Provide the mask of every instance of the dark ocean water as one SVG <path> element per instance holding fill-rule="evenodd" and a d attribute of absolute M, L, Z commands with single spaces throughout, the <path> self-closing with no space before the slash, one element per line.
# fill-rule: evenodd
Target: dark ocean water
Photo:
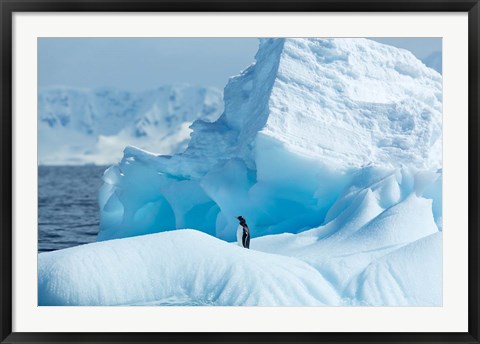
<path fill-rule="evenodd" d="M 98 192 L 102 182 L 101 178 L 107 166 L 39 166 L 38 171 L 39 178 L 38 203 L 38 251 L 43 252 L 61 249 L 95 241 L 99 228 Z"/>

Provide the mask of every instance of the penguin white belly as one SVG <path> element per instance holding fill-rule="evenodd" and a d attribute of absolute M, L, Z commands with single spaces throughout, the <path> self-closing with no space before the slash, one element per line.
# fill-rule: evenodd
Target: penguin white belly
<path fill-rule="evenodd" d="M 243 247 L 242 241 L 243 233 L 243 227 L 240 225 L 238 225 L 237 230 L 237 242 L 240 247 Z"/>

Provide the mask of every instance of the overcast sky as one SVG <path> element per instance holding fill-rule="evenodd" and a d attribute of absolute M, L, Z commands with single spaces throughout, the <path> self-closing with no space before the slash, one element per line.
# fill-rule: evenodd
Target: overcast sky
<path fill-rule="evenodd" d="M 88 88 L 108 86 L 135 91 L 155 88 L 163 84 L 180 83 L 213 86 L 223 89 L 230 76 L 236 75 L 253 61 L 258 45 L 257 39 L 253 38 L 38 38 L 38 80 L 40 88 L 51 86 L 68 86 Z M 378 38 L 377 41 L 409 50 L 425 63 L 441 72 L 441 38 Z"/>

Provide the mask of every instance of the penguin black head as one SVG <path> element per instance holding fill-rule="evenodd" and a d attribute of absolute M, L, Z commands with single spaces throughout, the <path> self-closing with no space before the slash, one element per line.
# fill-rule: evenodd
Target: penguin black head
<path fill-rule="evenodd" d="M 239 223 L 245 222 L 245 219 L 241 216 L 236 216 L 236 218 L 241 222 Z"/>

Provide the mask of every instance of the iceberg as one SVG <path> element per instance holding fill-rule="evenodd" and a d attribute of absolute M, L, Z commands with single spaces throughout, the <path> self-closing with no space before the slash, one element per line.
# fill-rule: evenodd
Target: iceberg
<path fill-rule="evenodd" d="M 230 79 L 224 93 L 225 112 L 213 124 L 199 119 L 193 123 L 191 139 L 185 152 L 171 156 L 159 156 L 128 146 L 121 162 L 106 171 L 100 197 L 101 224 L 98 240 L 119 238 L 182 228 L 194 228 L 228 241 L 234 241 L 237 215 L 245 216 L 253 229 L 252 236 L 259 236 L 287 232 L 296 233 L 324 224 L 333 205 L 351 184 L 356 175 L 362 174 L 364 178 L 374 178 L 379 168 L 391 174 L 400 168 L 435 172 L 441 168 L 442 129 L 441 76 L 413 56 L 410 52 L 365 39 L 262 39 L 255 62 L 239 75 Z M 404 184 L 399 200 L 405 198 L 409 188 Z M 440 205 L 436 204 L 436 219 L 441 218 Z M 436 203 L 441 202 L 437 194 Z"/>
<path fill-rule="evenodd" d="M 364 39 L 261 39 L 255 62 L 237 76 L 230 79 L 224 93 L 225 111 L 215 122 L 196 120 L 192 125 L 191 139 L 185 151 L 174 155 L 157 155 L 132 146 L 125 147 L 123 159 L 105 171 L 99 197 L 101 221 L 97 242 L 63 250 L 39 254 L 39 305 L 180 305 L 283 306 L 442 306 L 442 91 L 440 74 L 426 66 L 407 51 Z M 246 217 L 252 236 L 250 251 L 234 244 L 238 214 Z"/>

